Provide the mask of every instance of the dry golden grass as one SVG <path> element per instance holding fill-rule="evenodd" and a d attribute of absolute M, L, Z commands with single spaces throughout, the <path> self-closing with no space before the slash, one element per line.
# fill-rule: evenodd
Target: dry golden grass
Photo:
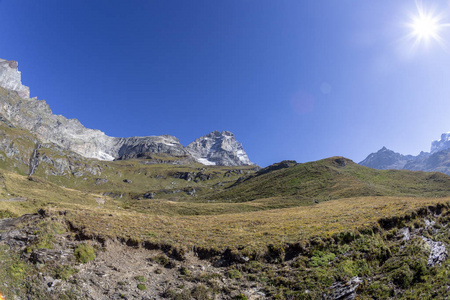
<path fill-rule="evenodd" d="M 61 187 L 38 178 L 31 181 L 26 177 L 6 171 L 2 172 L 4 186 L 0 188 L 1 198 L 19 196 L 26 197 L 28 201 L 18 202 L 0 201 L 0 210 L 5 210 L 18 215 L 35 212 L 40 207 L 54 211 L 67 211 L 66 218 L 76 227 L 82 229 L 87 234 L 97 235 L 114 238 L 119 237 L 140 241 L 147 241 L 156 244 L 187 248 L 198 247 L 221 250 L 227 247 L 242 247 L 251 251 L 260 251 L 266 249 L 267 244 L 277 244 L 294 243 L 316 236 L 326 237 L 335 233 L 349 231 L 365 226 L 371 226 L 381 218 L 402 215 L 410 211 L 433 204 L 450 202 L 450 198 L 388 197 L 356 197 L 322 202 L 316 205 L 300 206 L 305 204 L 300 200 L 280 197 L 261 199 L 244 203 L 191 203 L 160 200 L 143 201 L 136 209 L 124 209 L 121 202 L 102 196 Z M 272 208 L 282 206 L 285 201 L 288 208 Z"/>
<path fill-rule="evenodd" d="M 202 216 L 159 216 L 126 211 L 115 211 L 111 217 L 108 211 L 90 210 L 72 211 L 66 217 L 80 228 L 85 228 L 85 232 L 89 234 L 109 236 L 121 236 L 140 241 L 147 241 L 184 247 L 199 247 L 221 249 L 232 246 L 243 247 L 249 250 L 256 250 L 264 248 L 267 244 L 294 243 L 316 236 L 329 236 L 335 233 L 348 231 L 373 224 L 381 218 L 402 215 L 410 211 L 433 204 L 450 202 L 450 198 L 418 198 L 380 197 L 365 197 L 361 198 L 351 198 L 321 203 L 315 206 L 289 208 L 252 212 Z"/>

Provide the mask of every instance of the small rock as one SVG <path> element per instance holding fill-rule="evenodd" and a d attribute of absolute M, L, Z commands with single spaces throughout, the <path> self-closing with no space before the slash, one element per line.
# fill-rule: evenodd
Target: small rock
<path fill-rule="evenodd" d="M 330 292 L 324 295 L 324 299 L 335 300 L 354 300 L 356 297 L 356 290 L 358 287 L 362 282 L 361 278 L 357 277 L 353 277 L 351 280 L 345 283 L 341 282 L 336 282 L 332 284 L 329 288 Z"/>
<path fill-rule="evenodd" d="M 434 265 L 442 263 L 447 257 L 447 253 L 445 245 L 441 242 L 435 242 L 427 238 L 423 237 L 422 236 L 422 240 L 427 243 L 430 247 L 430 252 L 428 260 L 428 266 L 434 266 Z"/>

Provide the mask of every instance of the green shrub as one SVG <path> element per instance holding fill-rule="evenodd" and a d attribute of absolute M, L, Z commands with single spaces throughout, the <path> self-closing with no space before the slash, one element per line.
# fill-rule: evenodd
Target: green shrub
<path fill-rule="evenodd" d="M 137 276 L 133 278 L 135 278 L 135 279 L 141 282 L 145 282 L 146 280 L 144 276 Z"/>
<path fill-rule="evenodd" d="M 243 276 L 242 275 L 239 271 L 235 269 L 230 269 L 232 270 L 228 270 L 226 274 L 228 278 L 233 279 L 239 279 Z"/>
<path fill-rule="evenodd" d="M 367 289 L 369 295 L 371 295 L 377 299 L 386 299 L 392 297 L 394 294 L 394 290 L 393 290 L 387 285 L 383 284 L 378 281 L 376 281 L 369 285 Z"/>
<path fill-rule="evenodd" d="M 159 264 L 163 266 L 165 266 L 169 264 L 169 259 L 166 255 L 162 254 L 158 255 L 157 255 L 151 258 L 150 259 L 150 260 Z"/>
<path fill-rule="evenodd" d="M 180 270 L 180 274 L 183 275 L 187 276 L 191 274 L 190 273 L 189 269 L 188 269 L 185 267 L 181 267 Z"/>
<path fill-rule="evenodd" d="M 19 216 L 13 213 L 8 210 L 0 210 L 0 219 L 11 218 L 16 218 Z"/>
<path fill-rule="evenodd" d="M 191 295 L 193 299 L 200 300 L 205 300 L 210 299 L 209 294 L 208 288 L 202 284 L 197 286 L 191 291 Z"/>
<path fill-rule="evenodd" d="M 26 272 L 26 266 L 22 261 L 18 260 L 14 261 L 9 267 L 9 273 L 13 279 L 14 278 L 16 280 L 23 280 L 25 276 Z"/>
<path fill-rule="evenodd" d="M 238 295 L 233 298 L 236 300 L 248 300 L 248 299 L 245 295 L 241 294 Z"/>
<path fill-rule="evenodd" d="M 56 279 L 60 279 L 65 281 L 69 279 L 71 275 L 78 273 L 78 270 L 69 266 L 57 266 L 54 270 L 54 276 Z"/>
<path fill-rule="evenodd" d="M 94 248 L 88 244 L 82 243 L 75 248 L 74 254 L 78 262 L 85 263 L 90 262 L 88 261 L 93 261 L 95 258 L 96 257 Z"/>
<path fill-rule="evenodd" d="M 410 269 L 408 265 L 403 265 L 402 267 L 394 271 L 392 276 L 394 283 L 403 288 L 408 288 L 411 284 L 414 278 L 414 274 Z"/>
<path fill-rule="evenodd" d="M 315 251 L 314 256 L 311 257 L 309 264 L 310 267 L 313 267 L 326 266 L 327 264 L 335 259 L 335 254 L 333 253 L 326 253 L 322 251 Z"/>
<path fill-rule="evenodd" d="M 137 288 L 142 291 L 147 289 L 146 285 L 141 283 L 137 285 Z"/>

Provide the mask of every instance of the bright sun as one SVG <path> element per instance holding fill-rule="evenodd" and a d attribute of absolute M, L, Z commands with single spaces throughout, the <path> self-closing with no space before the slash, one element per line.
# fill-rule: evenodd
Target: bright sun
<path fill-rule="evenodd" d="M 450 25 L 442 23 L 443 15 L 436 14 L 431 10 L 426 10 L 420 1 L 416 1 L 417 10 L 416 14 L 411 16 L 411 20 L 408 26 L 411 30 L 409 38 L 414 40 L 414 45 L 417 46 L 421 44 L 427 45 L 430 41 L 434 41 L 438 42 L 443 47 L 444 41 L 440 34 L 443 28 Z"/>
<path fill-rule="evenodd" d="M 413 19 L 413 23 L 411 25 L 413 30 L 413 34 L 420 40 L 427 40 L 431 38 L 435 39 L 439 39 L 439 32 L 440 26 L 437 18 L 430 15 L 421 14 Z"/>

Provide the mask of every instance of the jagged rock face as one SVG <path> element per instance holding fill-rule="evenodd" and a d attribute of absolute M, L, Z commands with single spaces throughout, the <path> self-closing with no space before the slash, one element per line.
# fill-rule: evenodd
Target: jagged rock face
<path fill-rule="evenodd" d="M 420 155 L 414 160 L 409 161 L 404 167 L 406 169 L 416 171 L 426 171 L 441 172 L 450 175 L 450 149 L 444 149 L 446 150 L 439 151 L 431 154 L 425 155 Z"/>
<path fill-rule="evenodd" d="M 383 147 L 378 152 L 370 154 L 368 157 L 359 163 L 361 165 L 377 169 L 403 169 L 406 164 L 411 160 L 415 160 L 415 157 L 411 155 L 403 155 Z"/>
<path fill-rule="evenodd" d="M 13 125 L 24 128 L 36 134 L 43 142 L 47 143 L 51 142 L 56 144 L 64 149 L 72 151 L 88 158 L 93 158 L 103 160 L 112 160 L 124 155 L 144 152 L 157 153 L 166 153 L 176 156 L 187 155 L 183 147 L 175 137 L 167 136 L 159 136 L 122 138 L 110 137 L 100 131 L 86 128 L 76 119 L 68 119 L 59 115 L 54 115 L 48 105 L 44 100 L 28 99 L 21 99 L 17 97 L 6 96 L 2 97 L 4 93 L 0 93 L 0 113 L 4 115 Z"/>
<path fill-rule="evenodd" d="M 232 166 L 252 164 L 249 160 L 241 144 L 236 141 L 233 134 L 229 132 L 214 132 L 195 141 L 185 149 L 175 137 L 167 135 L 159 136 L 121 138 L 109 137 L 99 130 L 85 128 L 77 119 L 68 119 L 60 115 L 54 115 L 46 102 L 35 98 L 29 99 L 29 88 L 21 84 L 21 75 L 17 68 L 17 62 L 0 59 L 0 115 L 13 126 L 23 128 L 34 134 L 43 143 L 53 143 L 65 150 L 72 151 L 84 157 L 104 160 L 125 159 L 129 157 L 135 157 L 141 153 L 162 153 L 174 156 L 192 156 L 200 163 Z"/>
<path fill-rule="evenodd" d="M 450 149 L 446 149 L 432 153 L 422 152 L 418 156 L 407 155 L 403 155 L 384 148 L 376 153 L 370 154 L 366 159 L 358 164 L 377 169 L 402 169 L 414 171 L 439 172 L 450 175 Z"/>
<path fill-rule="evenodd" d="M 8 61 L 0 58 L 0 86 L 4 88 L 9 90 L 16 91 L 21 98 L 29 98 L 30 94 L 29 88 L 21 84 L 21 72 L 18 71 L 18 65 L 17 61 Z"/>
<path fill-rule="evenodd" d="M 421 151 L 423 152 L 416 156 L 408 155 L 404 155 L 394 152 L 383 147 L 382 149 L 375 153 L 370 154 L 366 159 L 358 164 L 377 169 L 403 169 L 415 171 L 440 172 L 450 175 L 450 132 L 442 134 L 440 139 L 432 142 L 431 149 L 431 153 Z"/>
<path fill-rule="evenodd" d="M 235 138 L 234 134 L 228 131 L 215 131 L 197 139 L 186 147 L 186 150 L 199 162 L 206 165 L 222 165 L 227 166 L 248 165 L 252 164 L 242 146 Z"/>
<path fill-rule="evenodd" d="M 112 160 L 117 151 L 119 139 L 109 137 L 99 130 L 86 129 L 77 119 L 68 119 L 59 115 L 54 115 L 46 102 L 35 98 L 21 98 L 10 93 L 6 90 L 0 88 L 0 113 L 14 125 L 28 130 L 33 133 L 44 143 L 54 143 L 66 150 L 70 150 L 85 157 L 106 160 Z"/>
<path fill-rule="evenodd" d="M 161 136 L 141 137 L 135 137 L 125 138 L 120 141 L 121 146 L 118 151 L 118 156 L 121 157 L 128 155 L 133 155 L 143 153 L 162 153 L 169 154 L 175 156 L 183 156 L 187 155 L 187 152 L 176 137 L 168 135 Z"/>
<path fill-rule="evenodd" d="M 432 141 L 431 148 L 431 153 L 435 153 L 439 151 L 445 150 L 450 148 L 450 132 L 448 132 L 442 134 L 440 139 Z"/>

